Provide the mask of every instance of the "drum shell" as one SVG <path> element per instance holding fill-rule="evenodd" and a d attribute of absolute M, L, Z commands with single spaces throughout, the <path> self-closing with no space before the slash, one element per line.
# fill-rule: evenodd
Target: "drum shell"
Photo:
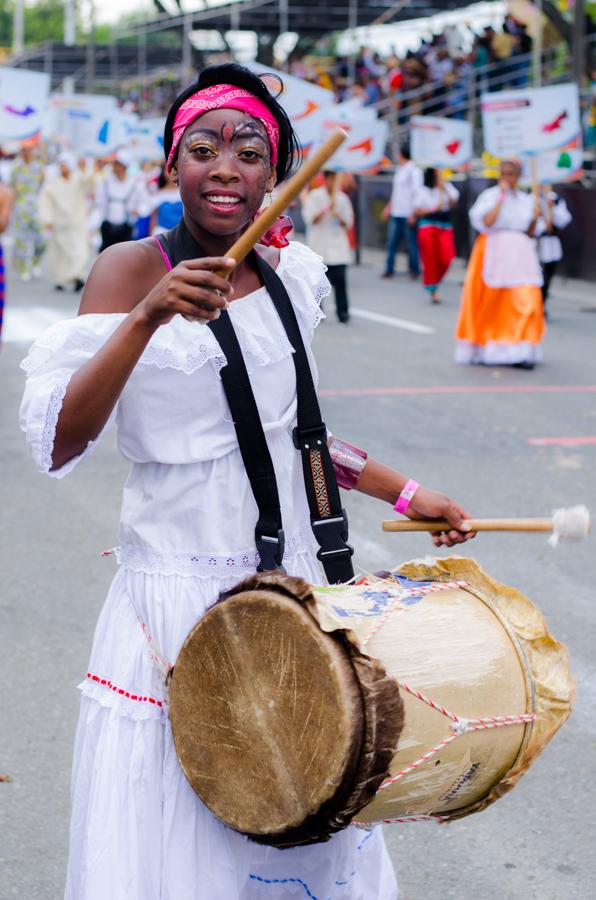
<path fill-rule="evenodd" d="M 412 766 L 413 770 L 384 787 L 357 816 L 358 822 L 369 823 L 429 815 L 451 819 L 481 809 L 512 787 L 568 716 L 574 691 L 566 649 L 551 637 L 541 614 L 523 594 L 491 580 L 471 559 L 457 558 L 406 564 L 383 580 L 362 585 L 315 589 L 316 615 L 323 629 L 348 628 L 358 646 L 380 662 L 401 686 L 406 723 L 390 769 L 392 778 Z M 461 721 L 523 715 L 536 714 L 536 723 L 518 723 L 461 733 Z M 406 686 L 433 702 L 434 707 L 407 690 Z M 402 582 L 396 592 L 396 577 Z"/>
<path fill-rule="evenodd" d="M 519 592 L 493 581 L 470 559 L 452 558 L 409 563 L 381 578 L 369 578 L 363 584 L 315 587 L 284 575 L 253 576 L 229 591 L 188 636 L 185 648 L 203 630 L 210 616 L 227 618 L 229 604 L 261 603 L 273 589 L 303 607 L 317 633 L 326 632 L 346 647 L 342 665 L 351 663 L 363 700 L 367 739 L 359 762 L 347 752 L 341 771 L 354 770 L 353 788 L 346 783 L 318 812 L 297 823 L 295 809 L 282 810 L 275 829 L 268 830 L 269 808 L 252 823 L 253 811 L 241 779 L 230 793 L 230 774 L 242 771 L 242 765 L 221 766 L 218 753 L 210 764 L 209 777 L 223 786 L 237 810 L 211 802 L 204 790 L 205 777 L 192 775 L 194 748 L 200 756 L 205 748 L 203 714 L 198 716 L 196 735 L 188 745 L 192 767 L 185 766 L 179 737 L 190 729 L 189 709 L 176 701 L 176 678 L 183 684 L 182 648 L 172 680 L 171 710 L 174 738 L 180 761 L 193 787 L 221 820 L 262 843 L 285 847 L 324 840 L 350 822 L 367 824 L 419 816 L 456 818 L 484 808 L 514 785 L 569 714 L 574 689 L 565 648 L 551 637 L 539 610 Z M 277 662 L 272 658 L 270 666 L 250 668 L 249 684 L 257 684 L 270 709 L 284 709 L 275 699 Z M 281 632 L 275 622 L 283 612 L 276 601 L 256 635 L 276 635 L 270 649 L 278 646 Z M 256 755 L 254 770 L 260 780 L 267 749 L 256 722 L 254 733 Z M 307 652 L 305 663 L 296 669 L 297 684 L 309 699 L 308 679 L 312 658 Z M 216 683 L 208 688 L 202 676 L 195 681 L 197 692 L 210 704 L 210 697 L 221 693 Z M 236 625 L 212 644 L 218 651 L 237 643 Z M 367 689 L 373 698 L 382 685 L 384 701 L 369 714 Z M 337 734 L 332 728 L 328 748 L 319 764 L 338 748 Z M 329 768 L 317 766 L 323 783 L 329 784 Z M 221 709 L 213 721 L 225 730 L 234 722 L 223 723 Z M 264 796 L 256 780 L 251 788 L 260 800 Z M 251 650 L 247 634 L 237 647 Z M 375 757 L 370 776 L 362 765 Z M 271 794 L 272 808 L 284 806 Z M 532 722 L 519 721 L 520 715 L 537 718 Z M 297 785 L 303 780 L 301 770 L 296 770 Z M 403 705 L 405 709 L 405 728 L 401 734 Z M 285 751 L 294 757 L 293 743 Z M 197 770 L 205 773 L 204 759 Z M 318 744 L 319 728 L 312 737 Z M 240 703 L 240 719 L 246 714 Z"/>

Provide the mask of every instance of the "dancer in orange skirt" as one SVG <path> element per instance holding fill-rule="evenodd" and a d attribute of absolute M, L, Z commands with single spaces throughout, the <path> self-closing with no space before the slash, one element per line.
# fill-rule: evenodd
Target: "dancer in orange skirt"
<path fill-rule="evenodd" d="M 519 368 L 532 369 L 541 358 L 541 341 L 545 331 L 541 294 L 542 276 L 534 239 L 540 212 L 533 197 L 517 189 L 521 168 L 517 160 L 505 160 L 501 163 L 499 184 L 482 192 L 470 210 L 470 223 L 480 234 L 475 243 L 467 269 L 456 333 L 456 362 L 467 364 L 512 365 Z"/>
<path fill-rule="evenodd" d="M 441 171 L 435 168 L 427 168 L 424 173 L 424 181 L 414 197 L 414 211 L 418 219 L 417 235 L 420 258 L 422 264 L 424 289 L 429 292 L 432 303 L 440 303 L 439 286 L 455 256 L 455 244 L 450 212 L 457 202 L 459 193 L 453 185 L 445 181 Z"/>

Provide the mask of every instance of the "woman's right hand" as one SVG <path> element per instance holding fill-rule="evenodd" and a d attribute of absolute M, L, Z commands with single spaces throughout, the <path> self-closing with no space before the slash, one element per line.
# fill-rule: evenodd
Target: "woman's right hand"
<path fill-rule="evenodd" d="M 168 323 L 178 313 L 188 320 L 205 323 L 218 318 L 222 309 L 226 309 L 233 290 L 230 282 L 217 273 L 223 271 L 231 272 L 237 264 L 232 257 L 206 257 L 181 262 L 163 277 L 136 307 L 136 313 L 151 325 L 158 326 Z"/>

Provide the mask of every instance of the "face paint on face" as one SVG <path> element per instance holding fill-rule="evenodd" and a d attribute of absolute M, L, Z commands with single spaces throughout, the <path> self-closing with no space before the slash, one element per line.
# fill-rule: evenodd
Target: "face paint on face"
<path fill-rule="evenodd" d="M 261 124 L 241 111 L 223 109 L 207 112 L 188 127 L 182 138 L 177 161 L 177 167 L 181 197 L 186 210 L 196 223 L 212 233 L 231 234 L 243 230 L 261 206 L 265 192 L 272 189 L 275 182 L 275 174 L 270 161 L 270 148 L 265 129 Z"/>

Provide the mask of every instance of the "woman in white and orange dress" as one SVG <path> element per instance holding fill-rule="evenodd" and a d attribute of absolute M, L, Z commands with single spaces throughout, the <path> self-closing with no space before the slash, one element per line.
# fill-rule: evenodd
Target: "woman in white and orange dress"
<path fill-rule="evenodd" d="M 471 225 L 480 233 L 474 245 L 468 266 L 462 294 L 459 318 L 456 329 L 456 361 L 463 364 L 510 365 L 531 370 L 541 358 L 541 343 L 545 330 L 541 292 L 542 276 L 535 241 L 540 212 L 534 197 L 520 190 L 517 186 L 521 172 L 520 164 L 515 160 L 504 160 L 500 167 L 500 179 L 497 185 L 481 193 L 469 212 Z"/>

